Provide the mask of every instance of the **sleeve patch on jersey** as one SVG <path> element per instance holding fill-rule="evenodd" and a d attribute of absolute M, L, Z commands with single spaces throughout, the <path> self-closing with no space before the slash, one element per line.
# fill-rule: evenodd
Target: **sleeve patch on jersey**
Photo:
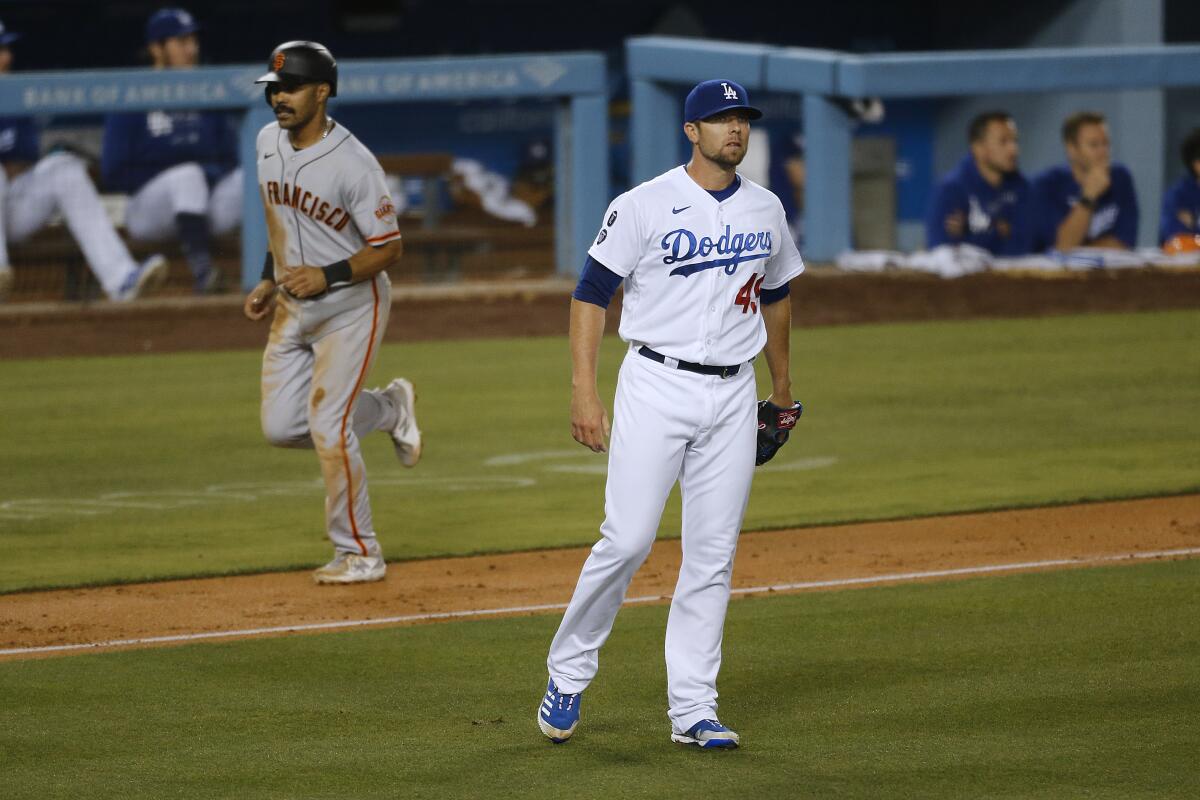
<path fill-rule="evenodd" d="M 607 237 L 607 229 L 602 229 L 599 234 L 598 239 L 597 237 L 596 244 L 598 245 L 605 241 Z"/>
<path fill-rule="evenodd" d="M 615 209 L 608 218 L 606 225 L 608 227 L 612 227 L 616 221 L 618 216 L 618 213 Z"/>
<path fill-rule="evenodd" d="M 380 197 L 377 208 L 374 213 L 378 219 L 383 220 L 391 217 L 395 217 L 396 211 L 390 197 L 385 195 Z"/>

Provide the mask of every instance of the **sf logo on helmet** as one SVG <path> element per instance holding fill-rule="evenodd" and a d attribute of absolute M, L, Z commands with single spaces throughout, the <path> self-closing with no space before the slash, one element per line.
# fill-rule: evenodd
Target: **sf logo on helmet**
<path fill-rule="evenodd" d="M 276 53 L 273 61 L 272 70 L 277 72 L 283 68 L 286 58 L 285 53 L 281 52 Z"/>

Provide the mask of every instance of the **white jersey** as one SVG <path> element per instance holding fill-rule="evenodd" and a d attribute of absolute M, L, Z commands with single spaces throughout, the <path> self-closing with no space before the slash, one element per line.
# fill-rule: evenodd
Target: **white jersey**
<path fill-rule="evenodd" d="M 740 187 L 720 203 L 693 180 L 682 165 L 617 197 L 607 210 L 599 236 L 588 255 L 625 279 L 619 336 L 632 344 L 643 344 L 668 357 L 702 364 L 731 365 L 748 361 L 761 351 L 767 339 L 760 312 L 760 291 L 779 288 L 805 270 L 803 262 L 790 234 L 782 204 L 772 192 L 740 176 Z"/>
<path fill-rule="evenodd" d="M 326 137 L 299 151 L 292 147 L 287 132 L 272 122 L 259 131 L 256 147 L 257 170 L 278 281 L 281 267 L 303 265 L 321 267 L 346 259 L 369 243 L 376 246 L 401 237 L 383 170 L 374 155 L 344 127 L 336 124 Z"/>

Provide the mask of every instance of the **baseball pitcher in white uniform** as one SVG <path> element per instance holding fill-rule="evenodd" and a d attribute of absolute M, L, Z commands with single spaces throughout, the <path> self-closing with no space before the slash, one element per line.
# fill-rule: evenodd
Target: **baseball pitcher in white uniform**
<path fill-rule="evenodd" d="M 740 736 L 718 720 L 716 685 L 734 556 L 755 466 L 775 454 L 802 410 L 791 394 L 789 355 L 791 308 L 788 282 L 804 270 L 778 197 L 735 172 L 746 153 L 751 120 L 761 118 L 741 85 L 726 79 L 699 83 L 686 98 L 683 131 L 693 146 L 690 161 L 628 191 L 611 202 L 570 305 L 570 343 L 573 363 L 571 413 L 573 438 L 596 452 L 608 452 L 605 518 L 548 654 L 549 682 L 537 714 L 540 731 L 558 744 L 571 737 L 579 720 L 583 693 L 597 673 L 598 657 L 633 576 L 651 550 L 669 491 L 679 481 L 682 498 L 682 563 L 666 626 L 667 700 L 673 741 L 705 748 L 737 748 Z M 611 427 L 596 386 L 597 360 L 608 301 L 622 282 L 624 295 L 619 334 L 630 345 L 619 372 Z M 752 361 L 762 351 L 774 387 L 769 400 L 758 403 Z"/>
<path fill-rule="evenodd" d="M 397 377 L 384 390 L 362 389 L 386 330 L 391 300 L 387 267 L 398 263 L 402 255 L 401 236 L 382 170 L 376 158 L 357 138 L 326 115 L 326 102 L 337 92 L 337 65 L 328 49 L 316 42 L 294 41 L 282 44 L 272 53 L 268 72 L 255 82 L 266 84 L 266 97 L 278 120 L 264 127 L 257 138 L 256 163 L 270 243 L 260 283 L 245 297 L 244 314 L 256 322 L 275 310 L 262 367 L 261 425 L 269 443 L 282 447 L 316 448 L 326 489 L 326 529 L 335 549 L 334 559 L 313 574 L 317 583 L 342 584 L 382 580 L 387 569 L 374 529 L 359 438 L 373 431 L 389 432 L 401 463 L 411 468 L 420 459 L 422 443 L 415 416 L 413 387 L 410 381 Z"/>

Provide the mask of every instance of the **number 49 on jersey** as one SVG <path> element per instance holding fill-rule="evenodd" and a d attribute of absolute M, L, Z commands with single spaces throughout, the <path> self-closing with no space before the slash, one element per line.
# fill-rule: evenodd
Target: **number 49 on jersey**
<path fill-rule="evenodd" d="M 742 313 L 758 313 L 758 302 L 765 276 L 751 273 L 749 280 L 740 288 L 735 298 L 734 304 L 742 307 Z"/>

